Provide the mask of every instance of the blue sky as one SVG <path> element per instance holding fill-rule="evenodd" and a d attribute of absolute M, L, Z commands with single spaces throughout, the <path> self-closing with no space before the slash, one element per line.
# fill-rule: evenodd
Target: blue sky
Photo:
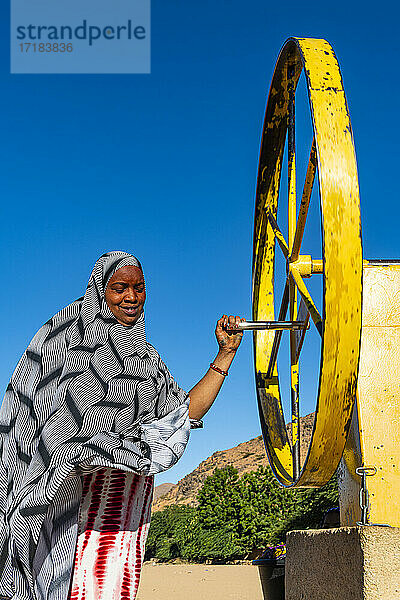
<path fill-rule="evenodd" d="M 364 253 L 367 258 L 398 258 L 398 189 L 395 183 L 399 164 L 398 76 L 398 7 L 396 3 L 336 2 L 334 8 L 322 2 L 280 3 L 204 0 L 199 2 L 152 0 L 152 71 L 150 75 L 9 75 L 9 9 L 2 4 L 0 45 L 1 109 L 1 245 L 3 290 L 0 299 L 2 321 L 0 383 L 4 390 L 14 366 L 34 333 L 52 314 L 82 294 L 94 262 L 106 250 L 122 249 L 136 254 L 143 263 L 148 289 L 146 312 L 148 339 L 156 346 L 181 386 L 189 390 L 207 369 L 217 350 L 213 332 L 215 322 L 223 312 L 251 317 L 251 263 L 254 197 L 261 127 L 272 71 L 281 45 L 288 36 L 324 37 L 333 45 L 340 62 L 354 130 L 361 188 Z M 178 480 L 216 450 L 228 448 L 260 434 L 256 409 L 250 333 L 246 335 L 232 369 L 202 431 L 193 431 L 189 448 L 176 467 L 158 478 L 158 483 Z M 318 369 L 318 356 L 306 367 L 302 415 L 314 410 L 312 377 Z"/>

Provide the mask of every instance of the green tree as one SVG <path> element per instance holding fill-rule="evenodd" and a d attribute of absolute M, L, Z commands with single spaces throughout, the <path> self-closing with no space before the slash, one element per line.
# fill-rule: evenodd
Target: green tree
<path fill-rule="evenodd" d="M 242 558 L 252 552 L 276 541 L 276 532 L 278 525 L 284 521 L 293 511 L 296 504 L 296 498 L 292 491 L 281 488 L 273 476 L 269 468 L 261 467 L 255 472 L 249 473 L 239 477 L 237 470 L 230 465 L 222 469 L 216 469 L 213 475 L 206 480 L 197 497 L 198 507 L 199 523 L 204 530 L 212 530 L 231 535 L 232 557 Z"/>
<path fill-rule="evenodd" d="M 191 531 L 197 518 L 196 512 L 195 508 L 181 505 L 170 506 L 161 511 L 156 512 L 152 517 L 151 524 L 147 540 L 146 549 L 146 558 L 156 558 L 162 560 L 169 560 L 183 556 L 185 548 L 191 535 Z"/>
<path fill-rule="evenodd" d="M 242 545 L 243 549 L 249 552 L 264 548 L 279 541 L 276 537 L 276 529 L 293 511 L 296 504 L 296 497 L 293 491 L 282 488 L 277 482 L 269 468 L 259 467 L 257 471 L 246 474 L 242 477 L 244 488 L 244 508 L 242 517 L 244 537 Z"/>
<path fill-rule="evenodd" d="M 242 509 L 244 501 L 243 494 L 243 483 L 238 475 L 238 471 L 231 464 L 226 467 L 221 469 L 215 469 L 214 473 L 206 479 L 202 487 L 197 496 L 199 521 L 205 529 L 218 529 L 222 527 L 225 529 L 234 531 L 237 527 L 236 521 Z"/>
<path fill-rule="evenodd" d="M 228 558 L 241 555 L 243 551 L 242 547 L 243 521 L 242 515 L 245 507 L 245 502 L 243 480 L 239 478 L 238 471 L 231 464 L 221 469 L 215 469 L 214 473 L 206 479 L 197 497 L 198 504 L 197 508 L 198 520 L 202 538 L 207 539 L 216 547 L 224 543 L 226 547 L 221 554 L 224 558 Z"/>
<path fill-rule="evenodd" d="M 239 477 L 238 472 L 232 465 L 217 470 L 207 478 L 198 494 L 198 504 L 197 508 L 179 505 L 169 507 L 153 515 L 147 545 L 146 557 L 155 557 L 162 560 L 168 560 L 179 557 L 186 560 L 201 561 L 208 559 L 221 561 L 249 556 L 253 552 L 262 550 L 268 545 L 284 542 L 287 531 L 294 529 L 304 529 L 318 526 L 325 512 L 338 504 L 338 490 L 335 476 L 324 488 L 301 490 L 284 489 L 278 484 L 269 468 L 261 467 L 255 471 Z"/>
<path fill-rule="evenodd" d="M 303 529 L 318 528 L 322 520 L 325 513 L 331 508 L 339 505 L 337 476 L 335 475 L 324 487 L 292 491 L 296 494 L 296 503 L 293 509 L 277 528 L 277 536 L 283 539 L 288 531 L 299 529 Z"/>

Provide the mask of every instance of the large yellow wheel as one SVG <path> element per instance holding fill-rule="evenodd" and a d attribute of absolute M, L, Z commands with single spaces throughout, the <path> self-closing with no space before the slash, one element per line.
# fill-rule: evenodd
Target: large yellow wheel
<path fill-rule="evenodd" d="M 262 137 L 256 199 L 253 264 L 253 317 L 255 321 L 284 320 L 288 312 L 290 321 L 310 319 L 311 327 L 315 326 L 321 337 L 319 386 L 313 434 L 304 465 L 300 466 L 299 421 L 299 362 L 301 355 L 302 336 L 296 331 L 290 331 L 290 367 L 292 422 L 292 444 L 287 437 L 279 383 L 277 357 L 283 331 L 254 331 L 254 352 L 257 390 L 261 423 L 266 449 L 274 474 L 282 485 L 303 487 L 324 485 L 334 473 L 342 455 L 350 422 L 356 392 L 361 324 L 362 280 L 362 257 L 358 179 L 351 125 L 339 66 L 331 46 L 325 40 L 290 38 L 285 44 L 278 58 L 270 88 Z M 310 141 L 310 157 L 298 211 L 296 203 L 295 138 L 295 99 L 298 80 L 304 68 L 312 119 L 313 137 Z M 314 180 L 318 174 L 321 215 L 322 257 L 310 257 L 301 247 Z M 288 141 L 288 234 L 286 240 L 277 220 L 280 184 L 286 137 Z M 287 277 L 281 297 L 279 316 L 274 313 L 275 251 L 283 253 L 287 267 Z M 313 301 L 304 279 L 311 276 L 322 277 L 322 307 Z"/>

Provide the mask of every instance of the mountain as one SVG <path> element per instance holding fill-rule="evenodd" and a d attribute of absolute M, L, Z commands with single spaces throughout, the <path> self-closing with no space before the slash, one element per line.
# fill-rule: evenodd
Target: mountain
<path fill-rule="evenodd" d="M 155 487 L 154 492 L 154 497 L 153 502 L 156 502 L 160 497 L 165 495 L 166 494 L 173 488 L 175 484 L 169 483 L 164 483 Z"/>
<path fill-rule="evenodd" d="M 217 451 L 200 463 L 198 467 L 174 485 L 170 484 L 162 484 L 156 487 L 153 505 L 153 512 L 159 511 L 168 506 L 176 503 L 195 505 L 197 493 L 208 476 L 212 475 L 215 469 L 224 467 L 230 464 L 236 468 L 240 475 L 249 472 L 254 471 L 260 466 L 268 466 L 268 461 L 265 452 L 262 436 L 257 437 L 227 450 Z M 314 413 L 300 418 L 301 437 L 301 460 L 304 461 L 313 429 Z M 289 439 L 291 439 L 290 423 L 287 427 Z M 165 492 L 163 486 L 172 486 Z"/>

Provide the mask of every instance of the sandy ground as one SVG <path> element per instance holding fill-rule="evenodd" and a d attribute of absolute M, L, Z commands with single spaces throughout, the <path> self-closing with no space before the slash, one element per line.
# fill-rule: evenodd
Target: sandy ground
<path fill-rule="evenodd" d="M 143 567 L 137 600 L 264 600 L 257 567 L 252 565 L 209 565 L 187 564 L 155 564 L 151 562 L 146 562 Z"/>

